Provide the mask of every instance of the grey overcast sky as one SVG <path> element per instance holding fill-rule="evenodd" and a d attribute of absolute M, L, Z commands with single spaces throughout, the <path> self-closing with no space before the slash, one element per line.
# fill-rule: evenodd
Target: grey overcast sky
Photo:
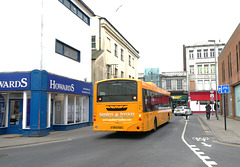
<path fill-rule="evenodd" d="M 227 43 L 227 42 L 240 22 L 240 0 L 146 0 L 83 0 L 94 12 L 95 14 L 108 19 L 114 26 L 140 53 L 140 58 L 138 61 L 138 72 L 144 72 L 144 68 L 159 68 L 160 72 L 179 71 L 183 71 L 183 45 L 193 45 L 197 43 L 206 43 L 209 39 L 219 41 L 222 43 Z"/>

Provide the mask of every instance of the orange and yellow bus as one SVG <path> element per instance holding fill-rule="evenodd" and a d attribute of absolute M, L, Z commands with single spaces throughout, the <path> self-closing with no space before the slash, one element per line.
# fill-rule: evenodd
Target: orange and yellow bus
<path fill-rule="evenodd" d="M 94 97 L 93 128 L 94 131 L 116 131 L 139 132 L 144 132 L 153 130 L 156 131 L 157 127 L 167 122 L 172 118 L 171 101 L 170 93 L 164 90 L 159 88 L 154 84 L 150 82 L 144 82 L 140 80 L 128 79 L 109 79 L 101 81 L 95 83 L 94 93 Z"/>

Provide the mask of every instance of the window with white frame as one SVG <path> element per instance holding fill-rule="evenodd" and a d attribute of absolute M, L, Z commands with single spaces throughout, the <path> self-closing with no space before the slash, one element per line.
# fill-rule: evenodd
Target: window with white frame
<path fill-rule="evenodd" d="M 214 73 L 215 73 L 215 64 L 211 64 L 210 67 L 211 65 L 210 69 L 211 67 L 211 71 L 209 72 Z"/>
<path fill-rule="evenodd" d="M 210 49 L 210 57 L 215 57 L 214 53 L 215 55 L 214 50 L 215 49 Z"/>
<path fill-rule="evenodd" d="M 91 39 L 91 46 L 92 48 L 96 48 L 96 36 L 92 36 Z"/>
<path fill-rule="evenodd" d="M 197 58 L 202 58 L 201 52 L 203 51 L 201 50 L 197 50 Z"/>
<path fill-rule="evenodd" d="M 198 90 L 203 90 L 203 80 L 198 80 L 198 86 L 197 84 Z"/>
<path fill-rule="evenodd" d="M 177 90 L 181 90 L 182 88 L 182 79 L 177 79 Z"/>
<path fill-rule="evenodd" d="M 217 81 L 213 80 L 211 82 L 211 90 L 215 90 L 216 88 L 216 82 Z"/>
<path fill-rule="evenodd" d="M 117 58 L 118 56 L 118 45 L 116 44 L 114 44 L 114 54 Z"/>
<path fill-rule="evenodd" d="M 209 65 L 206 65 L 205 63 L 204 68 L 204 73 L 207 74 L 209 73 Z"/>
<path fill-rule="evenodd" d="M 118 70 L 119 69 L 115 68 L 115 73 L 114 78 L 117 78 L 118 76 Z"/>
<path fill-rule="evenodd" d="M 210 90 L 210 87 L 209 80 L 205 80 L 204 83 L 204 89 L 206 90 Z"/>
<path fill-rule="evenodd" d="M 111 52 L 111 39 L 107 37 L 107 51 Z"/>
<path fill-rule="evenodd" d="M 218 48 L 218 56 L 221 54 L 222 50 L 222 48 Z"/>
<path fill-rule="evenodd" d="M 190 67 L 190 74 L 194 74 L 194 65 L 190 65 L 189 69 Z"/>
<path fill-rule="evenodd" d="M 133 56 L 132 59 L 132 67 L 135 68 L 135 62 Z"/>
<path fill-rule="evenodd" d="M 208 49 L 204 49 L 204 58 L 207 58 L 208 56 Z"/>
<path fill-rule="evenodd" d="M 166 89 L 169 90 L 171 89 L 171 80 L 170 79 L 166 79 Z"/>
<path fill-rule="evenodd" d="M 111 66 L 109 65 L 107 65 L 107 79 L 110 79 L 110 70 Z"/>
<path fill-rule="evenodd" d="M 202 65 L 199 65 L 197 66 L 198 70 L 198 74 L 202 74 Z"/>
<path fill-rule="evenodd" d="M 189 59 L 193 59 L 194 57 L 194 55 L 193 52 L 194 54 L 193 50 L 189 50 Z"/>
<path fill-rule="evenodd" d="M 121 49 L 121 60 L 124 61 L 124 51 L 125 50 Z"/>
<path fill-rule="evenodd" d="M 121 78 L 124 78 L 124 73 L 125 72 L 121 71 Z"/>
<path fill-rule="evenodd" d="M 131 55 L 129 55 L 129 66 L 131 66 Z"/>

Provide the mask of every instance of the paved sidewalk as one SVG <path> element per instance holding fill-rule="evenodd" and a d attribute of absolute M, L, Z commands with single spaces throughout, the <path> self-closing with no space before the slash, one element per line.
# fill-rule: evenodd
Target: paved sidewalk
<path fill-rule="evenodd" d="M 216 115 L 212 115 L 211 113 L 211 117 L 210 120 L 207 120 L 205 114 L 198 115 L 201 119 L 209 128 L 221 142 L 233 144 L 239 144 L 240 146 L 240 129 L 239 131 L 240 125 L 240 121 L 229 118 L 226 118 L 226 129 L 228 130 L 225 130 L 224 117 L 220 115 L 219 116 L 219 120 L 216 119 Z"/>
<path fill-rule="evenodd" d="M 48 143 L 55 143 L 60 142 L 69 141 L 75 138 L 83 138 L 86 136 L 93 135 L 94 133 L 93 129 L 92 131 L 92 126 L 87 126 L 89 127 L 85 127 L 67 131 L 54 131 L 50 133 L 51 134 L 43 137 L 21 137 L 21 134 L 12 134 L 0 135 L 0 150 L 3 149 L 13 147 L 25 146 L 30 145 L 38 145 Z"/>

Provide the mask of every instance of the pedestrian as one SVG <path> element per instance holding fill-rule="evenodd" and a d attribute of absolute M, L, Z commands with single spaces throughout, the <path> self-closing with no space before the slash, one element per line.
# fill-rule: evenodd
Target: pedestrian
<path fill-rule="evenodd" d="M 206 115 L 208 121 L 210 118 L 210 113 L 211 109 L 210 102 L 205 106 L 206 110 Z"/>
<path fill-rule="evenodd" d="M 219 106 L 216 101 L 214 105 L 214 109 L 217 113 L 217 110 Z"/>

